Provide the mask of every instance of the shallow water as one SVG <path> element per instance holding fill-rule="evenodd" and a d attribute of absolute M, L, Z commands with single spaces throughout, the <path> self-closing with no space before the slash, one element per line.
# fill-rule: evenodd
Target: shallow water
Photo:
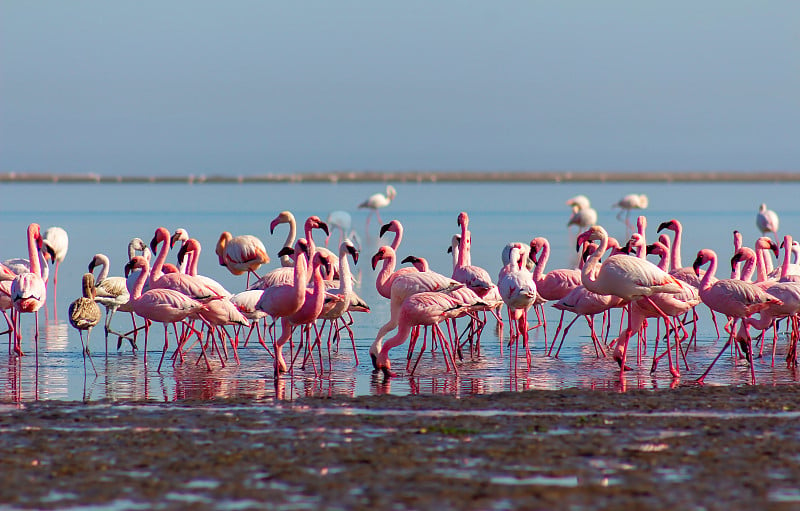
<path fill-rule="evenodd" d="M 406 343 L 392 351 L 393 368 L 401 375 L 388 381 L 372 372 L 367 352 L 377 330 L 389 317 L 388 301 L 377 297 L 369 258 L 385 240 L 377 238 L 378 222 L 373 218 L 366 232 L 366 212 L 354 206 L 383 186 L 367 183 L 359 184 L 134 185 L 92 184 L 3 184 L 5 201 L 0 206 L 0 259 L 25 255 L 25 227 L 31 222 L 65 227 L 70 236 L 70 250 L 60 269 L 57 301 L 50 286 L 47 311 L 41 311 L 38 365 L 35 354 L 33 317 L 23 317 L 25 358 L 1 357 L 0 401 L 25 401 L 37 399 L 82 400 L 179 400 L 224 397 L 255 399 L 290 399 L 300 396 L 391 394 L 479 394 L 513 390 L 577 387 L 618 391 L 631 388 L 664 388 L 695 380 L 721 348 L 707 310 L 701 310 L 697 346 L 687 352 L 688 370 L 681 364 L 682 380 L 673 380 L 663 359 L 654 375 L 649 372 L 652 341 L 648 344 L 648 356 L 620 381 L 615 363 L 609 358 L 597 358 L 584 320 L 578 320 L 568 334 L 558 358 L 545 357 L 542 331 L 533 330 L 533 364 L 528 372 L 522 359 L 517 371 L 512 370 L 507 338 L 490 319 L 482 339 L 480 355 L 470 356 L 467 349 L 457 375 L 447 371 L 440 352 L 424 354 L 413 379 L 405 372 Z M 244 277 L 234 277 L 218 266 L 212 249 L 220 231 L 259 235 L 274 258 L 269 268 L 277 266 L 277 253 L 286 235 L 286 226 L 279 226 L 273 236 L 268 233 L 268 222 L 284 209 L 291 209 L 300 221 L 313 213 L 325 219 L 331 210 L 349 210 L 362 244 L 357 292 L 372 306 L 372 313 L 355 315 L 354 333 L 359 362 L 357 366 L 347 337 L 332 358 L 332 371 L 316 377 L 310 366 L 273 382 L 271 358 L 253 338 L 239 350 L 239 365 L 229 358 L 224 369 L 218 356 L 211 357 L 212 373 L 196 363 L 200 351 L 194 347 L 182 364 L 166 360 L 160 373 L 156 371 L 163 343 L 163 328 L 154 326 L 145 365 L 141 350 L 134 355 L 126 343 L 118 352 L 113 338 L 106 357 L 101 327 L 91 334 L 91 347 L 98 377 L 81 355 L 79 334 L 66 323 L 67 306 L 80 293 L 80 278 L 94 253 L 103 252 L 111 257 L 111 275 L 121 275 L 128 240 L 136 235 L 148 242 L 157 226 L 184 227 L 204 245 L 199 271 L 221 282 L 233 293 L 245 289 Z M 727 272 L 732 230 L 739 229 L 750 246 L 758 234 L 753 220 L 760 201 L 781 214 L 781 232 L 796 232 L 800 221 L 796 184 L 490 184 L 398 184 L 396 201 L 380 213 L 385 222 L 394 217 L 404 222 L 405 236 L 398 255 L 426 256 L 434 270 L 449 274 L 452 267 L 447 250 L 451 234 L 457 233 L 456 216 L 460 210 L 470 212 L 473 262 L 496 276 L 500 268 L 500 252 L 505 243 L 547 236 L 553 249 L 547 269 L 568 266 L 574 261 L 574 229 L 568 233 L 566 199 L 579 193 L 588 194 L 610 234 L 625 240 L 625 226 L 609 206 L 627 193 L 647 193 L 650 198 L 648 235 L 653 240 L 658 223 L 676 217 L 684 223 L 683 264 L 689 266 L 699 248 L 712 248 L 721 255 L 720 273 Z M 798 383 L 797 371 L 787 369 L 783 357 L 787 341 L 780 337 L 774 368 L 768 355 L 756 361 L 756 380 L 761 384 Z M 750 366 L 725 353 L 705 381 L 711 385 L 747 384 Z M 547 308 L 548 344 L 558 321 L 557 310 Z M 113 321 L 118 330 L 129 328 L 130 318 L 120 313 Z M 611 339 L 620 317 L 614 313 Z M 168 357 L 176 343 L 171 335 Z M 766 354 L 772 345 L 769 333 Z"/>

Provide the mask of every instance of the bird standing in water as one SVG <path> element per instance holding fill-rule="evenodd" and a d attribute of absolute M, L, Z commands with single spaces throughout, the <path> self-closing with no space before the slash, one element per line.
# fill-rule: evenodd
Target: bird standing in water
<path fill-rule="evenodd" d="M 83 349 L 84 362 L 88 354 L 91 363 L 96 375 L 98 374 L 91 357 L 89 347 L 89 338 L 91 329 L 98 324 L 101 318 L 101 312 L 99 306 L 95 301 L 96 293 L 94 277 L 92 273 L 85 273 L 82 278 L 82 296 L 71 303 L 68 311 L 70 324 L 79 331 L 80 336 Z M 83 334 L 85 330 L 87 335 L 84 343 Z"/>

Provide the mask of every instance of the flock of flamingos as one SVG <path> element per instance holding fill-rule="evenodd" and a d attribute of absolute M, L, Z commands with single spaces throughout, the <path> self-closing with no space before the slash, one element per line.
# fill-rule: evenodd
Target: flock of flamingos
<path fill-rule="evenodd" d="M 701 303 L 726 317 L 726 344 L 698 381 L 702 381 L 727 348 L 752 363 L 755 343 L 750 330 L 761 331 L 759 354 L 763 354 L 768 330 L 773 329 L 772 358 L 774 363 L 778 321 L 788 320 L 790 331 L 786 362 L 795 367 L 800 307 L 800 265 L 790 262 L 797 249 L 790 236 L 783 236 L 783 262 L 773 270 L 772 253 L 779 258 L 777 215 L 762 204 L 756 222 L 763 235 L 751 249 L 735 236 L 730 278 L 724 278 L 717 255 L 710 249 L 699 250 L 691 267 L 681 266 L 681 223 L 675 219 L 658 225 L 658 240 L 648 245 L 645 239 L 646 219 L 639 215 L 634 228 L 629 219 L 632 210 L 647 208 L 647 196 L 628 195 L 617 204 L 632 235 L 623 245 L 607 235 L 586 197 L 578 195 L 566 202 L 573 210 L 569 223 L 580 227 L 576 248 L 581 255 L 579 267 L 545 270 L 550 248 L 545 238 L 509 243 L 502 250 L 503 267 L 495 277 L 470 261 L 471 237 L 467 212 L 457 215 L 458 232 L 452 236 L 453 270 L 450 276 L 430 270 L 425 259 L 410 256 L 401 261 L 412 265 L 398 268 L 397 254 L 404 231 L 397 219 L 384 224 L 377 211 L 391 202 L 396 192 L 390 185 L 385 193 L 375 194 L 358 206 L 370 209 L 381 223 L 380 236 L 394 235 L 391 243 L 380 247 L 370 260 L 374 270 L 380 265 L 375 284 L 379 294 L 390 300 L 390 315 L 368 350 L 374 369 L 393 377 L 389 351 L 409 340 L 406 370 L 413 373 L 428 344 L 441 351 L 447 371 L 457 372 L 462 349 L 480 350 L 480 336 L 489 314 L 509 325 L 510 362 L 515 368 L 521 355 L 530 368 L 529 330 L 541 328 L 548 343 L 543 305 L 549 302 L 563 313 L 547 354 L 580 316 L 587 318 L 597 356 L 611 349 L 621 377 L 629 369 L 629 340 L 636 336 L 636 362 L 642 364 L 645 356 L 647 320 L 651 319 L 660 327 L 652 343 L 652 372 L 665 355 L 671 375 L 678 378 L 691 341 L 696 341 L 697 308 Z M 259 275 L 259 267 L 271 261 L 262 242 L 256 236 L 221 233 L 215 249 L 220 264 L 236 275 L 246 275 L 247 290 L 234 294 L 212 279 L 196 273 L 202 247 L 181 228 L 172 233 L 160 226 L 149 244 L 138 238 L 131 239 L 124 277 L 108 277 L 109 260 L 102 254 L 95 255 L 83 277 L 83 296 L 69 305 L 69 321 L 80 333 L 86 358 L 90 331 L 102 320 L 99 305 L 105 306 L 106 351 L 110 335 L 137 348 L 138 332 L 143 329 L 145 361 L 150 323 L 163 323 L 164 341 L 159 372 L 169 347 L 170 327 L 177 343 L 172 362 L 182 361 L 191 348 L 199 345 L 199 357 L 211 371 L 214 355 L 224 365 L 230 354 L 238 361 L 236 350 L 245 326 L 273 357 L 275 378 L 299 364 L 324 372 L 323 350 L 327 347 L 329 369 L 331 350 L 348 332 L 356 363 L 358 358 L 351 328 L 353 312 L 370 310 L 354 290 L 350 264 L 360 258 L 345 212 L 330 214 L 327 223 L 313 215 L 304 221 L 299 239 L 295 217 L 286 210 L 271 221 L 270 232 L 287 223 L 288 233 L 280 255 L 281 267 Z M 62 228 L 52 226 L 43 233 L 37 223 L 27 228 L 28 259 L 11 259 L 0 265 L 0 306 L 8 324 L 9 352 L 22 357 L 20 316 L 44 307 L 50 262 L 55 263 L 53 283 L 55 293 L 59 264 L 66 256 L 68 237 Z M 130 331 L 112 331 L 111 322 L 116 311 L 129 312 L 134 323 Z M 611 308 L 624 308 L 618 336 L 609 341 Z M 341 230 L 341 241 L 336 252 L 326 249 L 331 235 L 329 224 Z M 312 234 L 319 229 L 327 235 L 324 246 L 318 246 Z M 178 251 L 178 266 L 166 262 L 170 249 Z M 595 315 L 604 315 L 599 337 L 595 332 Z M 465 318 L 468 323 L 459 334 L 455 318 Z M 564 312 L 574 312 L 575 318 L 564 328 Z M 658 265 L 645 259 L 648 253 L 660 258 Z M 412 354 L 421 336 L 422 342 L 415 362 Z M 287 361 L 282 350 L 288 341 L 291 350 Z M 39 330 L 37 317 L 35 335 L 37 355 Z M 293 332 L 299 331 L 299 342 L 294 346 Z M 537 321 L 527 319 L 533 307 Z M 756 382 L 751 363 L 751 382 Z M 233 325 L 233 335 L 224 327 Z"/>

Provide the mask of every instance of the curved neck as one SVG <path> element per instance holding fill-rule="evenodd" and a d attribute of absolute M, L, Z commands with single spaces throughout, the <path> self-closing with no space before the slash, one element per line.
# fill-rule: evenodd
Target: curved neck
<path fill-rule="evenodd" d="M 701 281 L 700 288 L 707 291 L 711 286 L 711 280 L 714 276 L 717 268 L 717 258 L 716 254 L 712 252 L 710 259 L 709 266 L 703 277 Z"/>
<path fill-rule="evenodd" d="M 600 238 L 600 244 L 598 248 L 587 260 L 581 270 L 581 280 L 584 287 L 589 290 L 595 292 L 596 287 L 595 286 L 597 273 L 599 270 L 601 257 L 603 256 L 608 246 L 608 239 L 606 234 Z"/>
<path fill-rule="evenodd" d="M 199 258 L 201 251 L 201 247 L 199 243 L 195 243 L 193 246 L 193 250 L 190 251 L 191 259 L 187 264 L 187 266 L 189 269 L 189 274 L 195 277 L 198 273 L 198 264 Z"/>
<path fill-rule="evenodd" d="M 786 277 L 788 273 L 792 250 L 792 243 L 793 241 L 791 236 L 787 235 L 784 238 L 784 258 L 782 263 L 781 270 L 780 278 Z"/>
<path fill-rule="evenodd" d="M 382 266 L 376 277 L 376 288 L 381 295 L 385 297 L 391 295 L 390 280 L 390 276 L 394 273 L 396 261 L 396 258 L 393 252 L 384 257 Z"/>
<path fill-rule="evenodd" d="M 399 247 L 402 240 L 403 234 L 403 228 L 402 224 L 398 221 L 392 221 L 393 224 L 395 236 L 390 246 L 393 250 L 397 251 Z"/>
<path fill-rule="evenodd" d="M 102 282 L 104 280 L 108 277 L 109 269 L 110 262 L 108 257 L 103 254 L 99 254 L 96 256 L 98 260 L 99 259 L 101 267 L 101 271 L 97 280 L 96 283 Z"/>
<path fill-rule="evenodd" d="M 671 249 L 671 264 L 673 269 L 677 269 L 682 267 L 681 252 L 682 231 L 682 227 L 680 224 L 676 224 L 674 240 Z"/>
<path fill-rule="evenodd" d="M 39 252 L 34 233 L 34 228 L 29 225 L 27 232 L 28 252 L 29 258 L 30 272 L 42 277 L 42 266 L 39 257 Z"/>
<path fill-rule="evenodd" d="M 537 258 L 537 262 L 534 267 L 533 274 L 534 281 L 540 281 L 544 276 L 544 270 L 547 262 L 549 258 L 549 254 L 550 250 L 549 242 L 545 239 L 542 244 L 541 255 Z"/>
<path fill-rule="evenodd" d="M 296 235 L 296 222 L 294 217 L 290 217 L 288 222 L 289 226 L 289 231 L 283 246 L 290 248 L 294 246 Z M 281 266 L 288 267 L 293 266 L 294 262 L 290 255 L 284 255 L 280 257 Z"/>
<path fill-rule="evenodd" d="M 149 265 L 146 264 L 141 267 L 140 273 L 137 279 L 131 292 L 131 298 L 135 300 L 136 299 L 140 298 L 146 282 L 150 276 L 151 273 Z"/>
<path fill-rule="evenodd" d="M 169 247 L 169 243 L 168 239 L 163 241 L 153 265 L 150 270 L 150 274 L 151 282 L 157 281 L 163 274 L 162 269 L 163 265 L 166 261 L 168 255 Z"/>

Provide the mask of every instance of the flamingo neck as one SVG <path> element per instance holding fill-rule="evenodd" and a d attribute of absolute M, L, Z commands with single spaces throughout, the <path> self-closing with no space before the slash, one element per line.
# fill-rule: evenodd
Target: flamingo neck
<path fill-rule="evenodd" d="M 150 272 L 151 283 L 156 281 L 162 277 L 163 273 L 162 268 L 167 258 L 169 250 L 169 244 L 168 240 L 163 241 L 153 265 Z"/>
<path fill-rule="evenodd" d="M 544 277 L 544 270 L 549 257 L 550 248 L 548 240 L 544 240 L 540 257 L 538 258 L 538 262 L 534 265 L 533 276 L 534 280 L 538 282 Z"/>
<path fill-rule="evenodd" d="M 296 234 L 296 222 L 293 216 L 290 217 L 288 222 L 289 226 L 289 231 L 283 246 L 286 247 L 293 247 L 295 242 Z M 280 257 L 281 264 L 283 267 L 287 267 L 292 266 L 294 262 L 290 255 L 284 255 Z"/>
<path fill-rule="evenodd" d="M 674 240 L 671 249 L 671 264 L 673 269 L 677 269 L 682 267 L 681 248 L 682 232 L 682 228 L 679 223 L 676 226 Z"/>
<path fill-rule="evenodd" d="M 27 233 L 28 251 L 30 268 L 30 272 L 42 277 L 43 276 L 42 269 L 39 258 L 39 251 L 36 242 L 33 227 L 29 226 Z"/>
<path fill-rule="evenodd" d="M 767 280 L 768 273 L 767 266 L 767 260 L 769 256 L 765 249 L 759 249 L 757 253 L 756 262 L 756 282 L 763 282 Z"/>
<path fill-rule="evenodd" d="M 394 221 L 393 224 L 395 236 L 390 246 L 393 250 L 397 251 L 399 247 L 403 237 L 403 228 L 401 222 Z"/>
<path fill-rule="evenodd" d="M 379 292 L 383 296 L 391 295 L 390 276 L 395 272 L 396 258 L 393 252 L 391 255 L 384 257 L 381 269 L 376 277 L 376 286 Z"/>
<path fill-rule="evenodd" d="M 786 235 L 784 238 L 784 258 L 782 263 L 781 270 L 780 278 L 782 279 L 786 277 L 788 273 L 792 250 L 792 241 L 793 241 L 791 236 Z"/>
<path fill-rule="evenodd" d="M 189 270 L 189 274 L 192 276 L 196 276 L 198 273 L 198 264 L 201 248 L 199 244 L 195 244 L 193 249 L 190 253 L 191 259 L 187 262 L 187 266 Z"/>
<path fill-rule="evenodd" d="M 137 279 L 131 292 L 131 299 L 137 299 L 141 297 L 146 282 L 151 274 L 150 265 L 146 264 L 141 267 L 140 273 Z"/>
<path fill-rule="evenodd" d="M 462 267 L 470 263 L 467 262 L 468 252 L 468 238 L 467 238 L 470 234 L 467 228 L 467 223 L 464 221 L 461 226 L 461 237 L 459 241 L 459 247 L 457 261 L 457 267 Z"/>
<path fill-rule="evenodd" d="M 600 245 L 595 251 L 586 261 L 581 271 L 581 281 L 585 288 L 599 294 L 606 294 L 595 291 L 595 285 L 600 266 L 600 260 L 607 249 L 608 245 L 608 240 L 607 235 L 602 235 L 600 239 Z"/>
<path fill-rule="evenodd" d="M 96 282 L 96 284 L 101 282 L 108 277 L 109 269 L 109 259 L 105 255 L 101 254 L 99 258 L 101 266 L 101 271 Z"/>
<path fill-rule="evenodd" d="M 294 282 L 295 296 L 298 301 L 304 300 L 305 291 L 307 284 L 307 259 L 305 253 L 301 252 L 296 259 L 293 273 L 294 277 Z"/>
<path fill-rule="evenodd" d="M 702 278 L 700 286 L 700 289 L 705 290 L 710 289 L 711 285 L 711 280 L 715 275 L 717 267 L 717 258 L 716 254 L 712 252 L 710 258 L 709 266 Z"/>

